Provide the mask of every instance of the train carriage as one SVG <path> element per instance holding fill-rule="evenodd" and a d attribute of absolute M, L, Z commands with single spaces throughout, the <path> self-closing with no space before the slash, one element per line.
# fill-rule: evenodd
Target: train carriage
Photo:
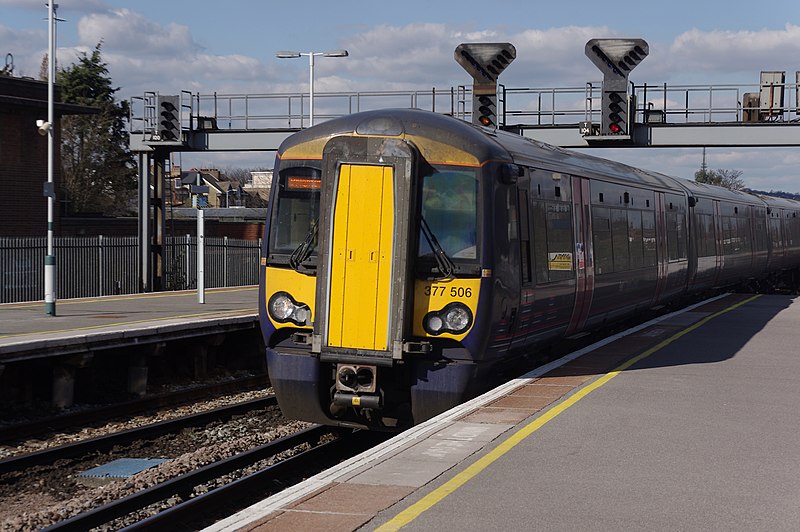
<path fill-rule="evenodd" d="M 501 364 L 548 341 L 597 328 L 622 317 L 696 291 L 763 276 L 774 270 L 798 267 L 800 242 L 793 203 L 783 200 L 770 203 L 755 196 L 692 183 L 535 142 L 510 133 L 475 126 L 447 116 L 416 110 L 384 110 L 349 115 L 294 134 L 279 148 L 264 242 L 259 309 L 270 378 L 285 416 L 345 426 L 395 430 L 424 420 L 487 388 Z"/>
<path fill-rule="evenodd" d="M 760 198 L 766 203 L 767 221 L 767 242 L 769 250 L 767 269 L 769 272 L 790 269 L 800 261 L 800 241 L 797 237 L 800 233 L 800 202 L 789 199 L 764 196 Z"/>

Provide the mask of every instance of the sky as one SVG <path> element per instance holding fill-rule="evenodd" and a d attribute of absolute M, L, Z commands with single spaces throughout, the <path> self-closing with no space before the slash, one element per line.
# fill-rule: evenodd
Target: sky
<path fill-rule="evenodd" d="M 512 42 L 517 49 L 517 59 L 501 76 L 506 87 L 581 87 L 588 81 L 600 81 L 601 74 L 584 55 L 584 45 L 590 38 L 633 37 L 646 39 L 651 53 L 631 75 L 632 82 L 659 85 L 757 84 L 761 70 L 785 70 L 790 84 L 800 66 L 800 1 L 775 0 L 764 6 L 738 0 L 713 2 L 704 0 L 657 2 L 562 0 L 554 3 L 535 0 L 450 1 L 410 0 L 399 2 L 348 0 L 262 1 L 230 0 L 212 2 L 200 0 L 60 0 L 58 6 L 57 60 L 62 67 L 102 43 L 102 55 L 120 100 L 143 95 L 145 91 L 238 94 L 290 93 L 308 90 L 308 59 L 276 59 L 277 50 L 318 51 L 348 49 L 349 58 L 319 58 L 315 64 L 315 92 L 428 89 L 447 89 L 472 82 L 454 61 L 453 50 L 461 42 Z M 36 77 L 48 45 L 46 0 L 0 0 L 0 55 L 13 54 L 14 75 Z M 741 170 L 746 187 L 800 192 L 800 149 L 708 148 L 708 167 Z M 685 149 L 591 150 L 593 154 L 691 180 L 702 161 L 701 148 Z M 273 167 L 274 152 L 238 154 L 222 152 L 182 155 L 182 166 L 229 167 Z"/>

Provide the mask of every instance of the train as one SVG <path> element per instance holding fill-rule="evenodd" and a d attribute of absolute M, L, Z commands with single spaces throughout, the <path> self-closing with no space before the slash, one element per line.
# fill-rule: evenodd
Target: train
<path fill-rule="evenodd" d="M 259 314 L 271 384 L 286 417 L 330 425 L 376 430 L 399 430 L 424 421 L 483 391 L 505 362 L 556 342 L 602 328 L 640 312 L 672 303 L 686 296 L 744 284 L 766 288 L 795 279 L 800 261 L 800 201 L 756 195 L 689 181 L 541 143 L 510 132 L 471 124 L 447 115 L 413 109 L 366 111 L 326 121 L 288 137 L 277 151 L 260 268 Z"/>

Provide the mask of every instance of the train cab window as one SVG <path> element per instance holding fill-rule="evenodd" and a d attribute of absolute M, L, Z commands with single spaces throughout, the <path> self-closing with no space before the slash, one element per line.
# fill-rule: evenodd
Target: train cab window
<path fill-rule="evenodd" d="M 429 270 L 436 262 L 432 247 L 438 244 L 447 256 L 454 262 L 455 272 L 459 271 L 459 261 L 468 261 L 473 263 L 478 258 L 477 237 L 478 182 L 476 172 L 472 170 L 435 169 L 432 173 L 423 178 L 420 205 L 421 214 L 418 256 L 423 269 Z"/>
<path fill-rule="evenodd" d="M 290 168 L 281 170 L 278 185 L 278 189 L 272 215 L 269 254 L 272 261 L 290 263 L 290 257 L 299 249 L 303 249 L 302 263 L 316 256 L 316 229 L 319 217 L 320 201 L 320 170 L 305 167 L 301 168 Z"/>

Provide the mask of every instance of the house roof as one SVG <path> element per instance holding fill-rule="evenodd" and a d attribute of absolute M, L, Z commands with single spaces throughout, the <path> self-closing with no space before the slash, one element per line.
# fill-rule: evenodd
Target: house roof
<path fill-rule="evenodd" d="M 182 171 L 180 177 L 182 185 L 190 186 L 197 184 L 197 177 L 199 173 L 202 182 L 209 186 L 214 188 L 218 193 L 224 193 L 225 191 L 224 185 L 218 181 L 215 177 L 208 173 L 196 171 Z"/>

